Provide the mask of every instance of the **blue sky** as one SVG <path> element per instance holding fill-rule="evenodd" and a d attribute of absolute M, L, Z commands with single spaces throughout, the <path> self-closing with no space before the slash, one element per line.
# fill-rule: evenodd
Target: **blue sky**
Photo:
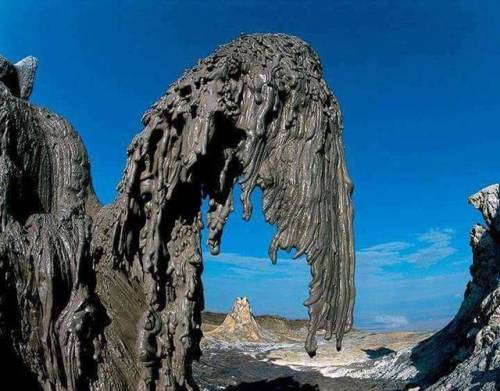
<path fill-rule="evenodd" d="M 355 184 L 357 271 L 357 295 L 355 326 L 370 329 L 420 329 L 440 327 L 452 317 L 461 301 L 470 263 L 468 233 L 471 225 L 481 219 L 466 201 L 467 196 L 486 185 L 497 182 L 500 171 L 498 115 L 500 106 L 500 47 L 499 43 L 500 3 L 496 1 L 332 1 L 318 2 L 296 1 L 199 2 L 97 1 L 0 1 L 0 53 L 14 61 L 31 54 L 39 58 L 40 65 L 32 101 L 48 107 L 68 118 L 81 134 L 90 154 L 95 188 L 102 202 L 111 202 L 124 167 L 126 146 L 141 128 L 139 120 L 143 112 L 187 69 L 218 46 L 245 32 L 281 32 L 296 35 L 311 43 L 320 55 L 328 83 L 340 100 L 345 122 L 345 146 L 350 172 Z M 266 225 L 257 206 L 252 221 L 243 223 L 239 204 L 226 229 L 220 257 L 206 256 L 204 279 L 208 310 L 228 310 L 235 296 L 248 295 L 256 313 L 276 313 L 290 317 L 306 317 L 305 309 L 301 304 L 307 295 L 308 271 L 304 261 L 290 261 L 285 253 L 275 267 L 265 258 L 273 228 Z M 260 204 L 258 193 L 253 196 L 255 205 Z"/>

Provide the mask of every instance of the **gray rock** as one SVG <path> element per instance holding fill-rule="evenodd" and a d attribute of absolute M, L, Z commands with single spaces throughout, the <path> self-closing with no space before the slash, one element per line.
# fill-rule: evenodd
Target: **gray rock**
<path fill-rule="evenodd" d="M 488 187 L 480 191 L 469 197 L 469 201 L 474 207 L 480 211 L 484 219 L 490 230 L 495 231 L 496 233 L 500 232 L 500 216 L 499 212 L 500 208 L 500 185 L 496 184 Z"/>
<path fill-rule="evenodd" d="M 233 188 L 239 179 L 246 220 L 251 214 L 250 194 L 257 186 L 262 189 L 265 220 L 278 227 L 268 252 L 274 263 L 279 249 L 305 254 L 311 267 L 310 296 L 306 303 L 310 317 L 305 344 L 309 355 L 316 354 L 316 331 L 326 327 L 326 339 L 335 338 L 339 349 L 345 332 L 351 328 L 354 299 L 354 257 L 352 223 L 351 182 L 347 172 L 342 141 L 342 120 L 338 102 L 325 83 L 317 54 L 301 39 L 279 34 L 245 35 L 222 47 L 187 72 L 143 115 L 143 131 L 133 139 L 116 201 L 103 207 L 94 196 L 86 151 L 78 135 L 66 120 L 49 111 L 28 103 L 37 62 L 30 57 L 14 65 L 0 57 L 0 355 L 12 365 L 7 376 L 29 380 L 32 387 L 48 390 L 197 390 L 191 368 L 192 361 L 200 358 L 201 318 L 203 299 L 200 235 L 202 227 L 201 205 L 204 198 L 210 199 L 207 217 L 208 243 L 213 254 L 218 254 L 224 225 L 233 209 Z"/>
<path fill-rule="evenodd" d="M 446 327 L 410 350 L 404 351 L 382 359 L 375 363 L 372 370 L 365 371 L 362 376 L 372 375 L 389 379 L 400 379 L 430 390 L 491 390 L 500 388 L 500 239 L 498 212 L 500 203 L 499 185 L 492 185 L 471 196 L 469 200 L 483 215 L 486 226 L 474 225 L 471 231 L 470 240 L 473 256 L 473 261 L 470 271 L 472 277 L 467 286 L 461 306 L 456 316 Z"/>
<path fill-rule="evenodd" d="M 15 64 L 11 64 L 8 60 L 0 55 L 0 90 L 20 98 L 26 100 L 30 97 L 33 87 L 35 75 L 37 67 L 37 60 L 31 56 L 27 57 Z"/>

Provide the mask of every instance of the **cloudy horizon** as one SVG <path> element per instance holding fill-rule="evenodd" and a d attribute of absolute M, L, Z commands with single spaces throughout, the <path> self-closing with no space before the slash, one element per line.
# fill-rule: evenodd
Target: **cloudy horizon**
<path fill-rule="evenodd" d="M 448 228 L 431 228 L 425 232 L 411 234 L 406 237 L 398 237 L 393 241 L 376 244 L 356 251 L 356 300 L 354 322 L 356 328 L 373 331 L 420 330 L 436 330 L 447 324 L 458 310 L 469 276 L 468 265 L 472 262 L 471 254 L 462 254 L 453 245 L 455 230 Z M 292 319 L 307 319 L 307 310 L 302 304 L 307 297 L 310 272 L 304 257 L 294 260 L 284 252 L 275 266 L 266 256 L 247 256 L 235 253 L 223 252 L 216 257 L 204 252 L 205 268 L 203 276 L 207 311 L 226 312 L 231 309 L 234 299 L 238 296 L 247 296 L 256 315 L 279 315 Z"/>

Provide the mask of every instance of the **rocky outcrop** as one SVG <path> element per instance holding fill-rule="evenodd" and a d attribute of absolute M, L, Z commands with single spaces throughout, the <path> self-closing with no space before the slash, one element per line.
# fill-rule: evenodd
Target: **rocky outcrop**
<path fill-rule="evenodd" d="M 222 324 L 212 331 L 207 333 L 207 337 L 211 337 L 220 340 L 231 342 L 272 342 L 277 341 L 278 338 L 258 324 L 252 313 L 249 301 L 246 297 L 237 297 L 234 303 L 232 310 L 227 315 Z"/>
<path fill-rule="evenodd" d="M 0 358 L 24 369 L 41 388 L 51 390 L 197 390 L 191 371 L 192 361 L 200 358 L 201 314 L 203 307 L 201 232 L 205 219 L 209 246 L 215 256 L 219 251 L 224 226 L 233 210 L 233 187 L 240 182 L 245 220 L 252 216 L 251 192 L 258 186 L 262 191 L 264 219 L 277 227 L 268 252 L 275 263 L 278 250 L 297 250 L 296 256 L 305 255 L 312 271 L 307 302 L 309 318 L 305 347 L 309 355 L 316 354 L 316 331 L 326 327 L 325 340 L 334 338 L 339 349 L 345 332 L 351 328 L 354 299 L 354 259 L 351 194 L 353 187 L 345 165 L 340 107 L 323 78 L 319 58 L 309 45 L 297 38 L 279 34 L 244 35 L 217 50 L 188 71 L 146 112 L 142 119 L 143 129 L 128 147 L 128 159 L 116 200 L 111 205 L 101 206 L 93 193 L 88 157 L 81 139 L 66 119 L 29 103 L 36 61 L 31 57 L 14 65 L 0 56 Z M 267 338 L 250 320 L 247 337 Z M 203 220 L 202 200 L 207 199 L 209 207 Z M 9 372 L 15 378 L 24 377 L 18 369 Z"/>
<path fill-rule="evenodd" d="M 467 285 L 461 306 L 456 316 L 445 328 L 410 349 L 402 350 L 374 361 L 367 367 L 364 363 L 346 368 L 343 373 L 348 376 L 404 380 L 411 385 L 431 390 L 494 390 L 500 388 L 500 211 L 500 185 L 492 185 L 471 196 L 468 201 L 480 211 L 485 221 L 485 225 L 477 224 L 473 226 L 470 236 L 470 243 L 473 255 L 473 260 L 470 270 L 472 278 Z"/>
<path fill-rule="evenodd" d="M 89 163 L 86 151 L 77 133 L 66 120 L 46 109 L 35 106 L 28 101 L 32 88 L 37 61 L 29 57 L 14 65 L 0 55 L 0 351 L 1 361 L 9 363 L 2 370 L 2 380 L 8 384 L 11 375 L 18 385 L 31 377 L 31 384 L 19 388 L 72 391 L 81 390 L 92 381 L 98 359 L 103 315 L 98 300 L 93 289 L 95 282 L 89 250 L 92 211 L 97 202 L 90 180 Z"/>
<path fill-rule="evenodd" d="M 461 306 L 456 316 L 446 327 L 413 347 L 406 348 L 372 361 L 358 361 L 337 370 L 335 376 L 339 375 L 364 378 L 374 378 L 398 381 L 404 381 L 410 388 L 434 390 L 495 390 L 500 388 L 500 198 L 500 185 L 492 185 L 471 196 L 468 201 L 480 211 L 485 221 L 485 225 L 477 224 L 471 229 L 470 240 L 473 256 L 473 260 L 470 270 L 472 278 L 467 285 Z"/>
<path fill-rule="evenodd" d="M 467 286 L 463 302 L 458 313 L 451 323 L 433 339 L 429 343 L 445 342 L 449 346 L 447 355 L 449 372 L 432 385 L 430 389 L 442 389 L 451 390 L 457 389 L 494 390 L 500 388 L 500 207 L 500 185 L 496 184 L 488 187 L 471 196 L 468 201 L 482 213 L 486 226 L 475 224 L 471 232 L 471 245 L 473 253 L 473 263 L 470 270 L 472 278 Z M 447 369 L 442 357 L 439 367 Z M 435 378 L 439 373 L 433 374 L 431 370 L 431 379 Z"/>

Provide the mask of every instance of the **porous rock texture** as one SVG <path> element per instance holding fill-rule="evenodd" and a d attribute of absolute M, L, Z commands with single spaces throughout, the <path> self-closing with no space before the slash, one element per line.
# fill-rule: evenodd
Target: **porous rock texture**
<path fill-rule="evenodd" d="M 115 202 L 102 207 L 92 189 L 88 158 L 80 138 L 68 122 L 56 114 L 28 103 L 36 62 L 31 57 L 15 65 L 0 57 L 0 356 L 9 360 L 8 376 L 28 382 L 31 389 L 60 390 L 196 390 L 190 364 L 200 356 L 201 312 L 203 308 L 202 263 L 200 240 L 202 199 L 208 198 L 209 207 L 206 222 L 211 253 L 218 254 L 224 225 L 233 208 L 232 189 L 240 180 L 245 219 L 251 218 L 250 194 L 255 187 L 262 188 L 265 219 L 278 228 L 268 251 L 274 263 L 278 248 L 305 254 L 311 269 L 310 297 L 306 302 L 310 317 L 305 348 L 312 356 L 316 351 L 315 333 L 325 327 L 327 340 L 335 335 L 339 349 L 345 332 L 352 327 L 354 258 L 352 226 L 351 182 L 345 167 L 340 107 L 323 79 L 321 65 L 315 52 L 303 40 L 283 35 L 243 35 L 188 70 L 142 118 L 144 129 L 134 138 L 128 150 L 128 160 Z"/>

